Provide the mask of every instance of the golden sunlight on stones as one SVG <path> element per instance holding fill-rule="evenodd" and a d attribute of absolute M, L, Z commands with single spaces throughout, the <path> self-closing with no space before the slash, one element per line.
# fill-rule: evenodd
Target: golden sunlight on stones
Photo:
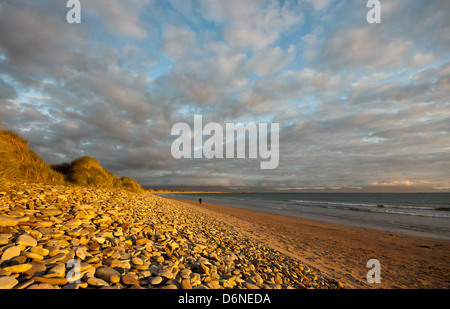
<path fill-rule="evenodd" d="M 21 289 L 138 288 L 184 289 L 263 288 L 271 289 L 300 288 L 338 288 L 337 282 L 330 280 L 296 260 L 290 259 L 278 252 L 255 243 L 229 226 L 182 205 L 147 193 L 132 193 L 128 191 L 34 184 L 17 184 L 9 183 L 0 197 L 0 289 Z"/>

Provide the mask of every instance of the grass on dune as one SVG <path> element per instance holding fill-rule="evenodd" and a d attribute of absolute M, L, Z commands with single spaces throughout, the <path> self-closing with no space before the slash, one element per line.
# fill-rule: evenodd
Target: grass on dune
<path fill-rule="evenodd" d="M 102 188 L 114 188 L 123 189 L 135 192 L 139 192 L 143 191 L 141 185 L 129 177 L 124 177 L 120 178 L 116 176 L 102 167 L 97 159 L 87 156 L 79 158 L 71 163 L 65 163 L 57 165 L 49 165 L 35 153 L 30 149 L 27 141 L 14 132 L 4 129 L 0 124 L 0 180 L 21 181 L 41 183 L 86 186 Z"/>

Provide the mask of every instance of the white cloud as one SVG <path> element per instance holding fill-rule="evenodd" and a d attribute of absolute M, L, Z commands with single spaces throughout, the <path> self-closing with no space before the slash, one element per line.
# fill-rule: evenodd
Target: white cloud
<path fill-rule="evenodd" d="M 385 69 L 402 67 L 409 62 L 410 55 L 414 43 L 403 37 L 384 37 L 381 32 L 372 27 L 366 25 L 356 27 L 343 29 L 337 32 L 329 39 L 324 56 L 326 61 L 336 68 L 352 67 L 364 70 L 373 70 L 383 68 Z"/>
<path fill-rule="evenodd" d="M 273 48 L 268 48 L 257 53 L 247 62 L 246 67 L 249 70 L 257 74 L 265 76 L 270 75 L 288 66 L 295 59 L 297 50 L 295 46 L 291 45 L 286 51 L 277 46 Z"/>
<path fill-rule="evenodd" d="M 249 78 L 244 70 L 244 65 L 246 58 L 245 54 L 239 53 L 235 53 L 229 50 L 222 50 L 223 54 L 208 57 L 204 59 L 186 59 L 177 63 L 168 73 L 157 81 L 158 85 L 165 91 L 172 89 L 166 95 L 180 104 L 194 106 L 224 106 L 229 102 L 231 95 L 249 83 Z"/>
<path fill-rule="evenodd" d="M 59 78 L 64 78 L 68 77 L 69 73 L 66 69 L 65 63 L 77 63 L 78 58 L 78 54 L 72 47 L 81 47 L 85 45 L 84 38 L 84 33 L 64 22 L 55 15 L 49 14 L 43 9 L 30 4 L 11 3 L 7 2 L 0 11 L 0 51 L 14 67 L 8 68 L 13 71 L 14 78 L 24 82 L 35 82 L 40 83 L 42 79 L 32 80 L 35 74 L 39 76 L 50 74 Z"/>
<path fill-rule="evenodd" d="M 216 0 L 202 3 L 202 11 L 204 16 L 214 21 L 218 24 L 224 27 L 224 36 L 227 42 L 237 49 L 242 49 L 249 47 L 255 50 L 260 50 L 268 47 L 277 41 L 282 33 L 289 30 L 294 26 L 299 26 L 303 21 L 303 14 L 299 6 L 292 5 L 288 2 L 281 8 L 279 2 L 271 2 L 263 0 L 248 1 L 232 0 Z"/>
<path fill-rule="evenodd" d="M 323 9 L 328 6 L 331 0 L 304 0 L 311 3 L 316 11 L 319 11 Z"/>
<path fill-rule="evenodd" d="M 427 54 L 417 53 L 412 60 L 411 67 L 414 68 L 422 67 L 427 65 L 431 63 L 435 60 L 435 57 L 431 54 Z"/>
<path fill-rule="evenodd" d="M 171 58 L 175 60 L 182 58 L 188 55 L 193 49 L 197 50 L 199 46 L 196 33 L 187 27 L 174 26 L 166 23 L 163 27 L 161 50 Z"/>
<path fill-rule="evenodd" d="M 140 17 L 140 14 L 143 10 L 152 0 L 130 0 L 126 1 L 118 0 L 110 0 L 106 3 L 101 0 L 91 0 L 83 2 L 83 12 L 97 16 L 97 20 L 98 20 L 104 23 L 106 28 L 109 28 L 111 32 L 120 36 L 125 36 L 137 39 L 144 39 L 147 35 L 148 31 L 145 27 L 143 21 Z"/>

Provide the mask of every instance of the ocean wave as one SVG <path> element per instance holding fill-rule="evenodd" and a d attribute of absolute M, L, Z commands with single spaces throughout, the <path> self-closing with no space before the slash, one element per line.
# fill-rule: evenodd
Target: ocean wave
<path fill-rule="evenodd" d="M 416 205 L 401 205 L 369 203 L 363 203 L 343 202 L 312 200 L 293 199 L 289 200 L 289 204 L 297 206 L 309 207 L 314 208 L 314 207 L 321 208 L 362 212 L 368 212 L 384 214 L 392 214 L 427 217 L 442 218 L 450 218 L 450 215 L 447 215 L 440 213 L 450 211 L 450 207 L 436 207 Z"/>
<path fill-rule="evenodd" d="M 387 210 L 386 213 L 396 214 L 412 216 L 428 217 L 433 218 L 437 218 L 450 219 L 450 215 L 434 214 L 426 213 L 408 212 L 404 212 L 393 210 Z"/>
<path fill-rule="evenodd" d="M 364 207 L 381 208 L 406 209 L 419 210 L 439 210 L 450 211 L 450 207 L 442 207 L 438 208 L 423 206 L 407 205 L 409 206 L 403 205 L 377 204 L 361 203 L 338 202 L 324 201 L 299 200 L 289 200 L 289 201 L 300 205 L 309 206 L 318 206 L 327 207 L 332 206 L 357 207 L 366 208 Z"/>
<path fill-rule="evenodd" d="M 381 205 L 377 204 L 359 203 L 340 202 L 326 201 L 325 201 L 303 200 L 288 200 L 291 202 L 303 204 L 325 205 L 323 206 L 329 205 L 333 205 L 340 206 L 338 205 L 345 206 L 354 206 L 373 207 L 377 207 Z"/>

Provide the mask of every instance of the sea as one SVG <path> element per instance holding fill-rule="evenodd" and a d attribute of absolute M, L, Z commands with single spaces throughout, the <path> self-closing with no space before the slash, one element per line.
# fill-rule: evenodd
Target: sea
<path fill-rule="evenodd" d="M 201 193 L 174 193 L 157 195 L 196 201 L 202 197 L 202 206 L 207 207 L 208 203 L 212 203 L 308 219 L 386 231 L 402 234 L 450 240 L 450 193 Z"/>

